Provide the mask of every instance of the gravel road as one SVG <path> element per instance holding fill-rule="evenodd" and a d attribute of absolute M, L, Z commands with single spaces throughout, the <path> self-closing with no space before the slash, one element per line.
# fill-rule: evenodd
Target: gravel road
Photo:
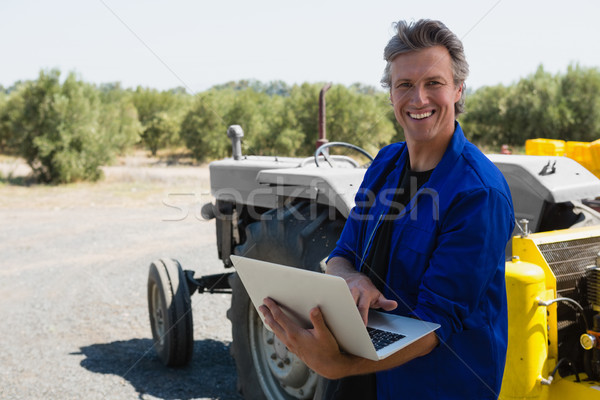
<path fill-rule="evenodd" d="M 121 166 L 107 169 L 105 181 L 97 184 L 80 184 L 56 187 L 12 185 L 0 180 L 0 313 L 3 329 L 0 339 L 0 399 L 240 399 L 235 390 L 235 366 L 229 353 L 231 326 L 225 315 L 231 296 L 224 294 L 196 294 L 192 297 L 195 347 L 192 364 L 182 369 L 165 368 L 159 361 L 152 347 L 146 299 L 147 268 L 153 260 L 162 257 L 178 258 L 184 268 L 196 270 L 197 275 L 223 272 L 222 263 L 217 258 L 214 221 L 204 221 L 199 217 L 199 204 L 208 200 L 208 173 L 206 167 L 158 168 L 136 167 L 132 170 Z"/>

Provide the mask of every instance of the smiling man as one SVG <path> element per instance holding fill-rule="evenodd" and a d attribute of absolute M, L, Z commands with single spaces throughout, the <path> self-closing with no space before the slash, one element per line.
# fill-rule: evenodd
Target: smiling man
<path fill-rule="evenodd" d="M 460 100 L 463 89 L 463 82 L 455 84 L 452 69 L 452 63 L 450 55 L 446 48 L 440 45 L 434 46 L 395 57 L 391 62 L 390 68 L 391 86 L 390 95 L 396 119 L 404 129 L 406 140 L 411 161 L 410 168 L 415 171 L 424 171 L 432 169 L 436 166 L 443 155 L 454 132 L 455 114 L 454 105 Z"/>
<path fill-rule="evenodd" d="M 395 117 L 404 130 L 406 141 L 389 145 L 381 150 L 367 172 L 341 236 L 327 263 L 327 273 L 342 276 L 348 284 L 366 324 L 369 307 L 441 324 L 441 328 L 382 361 L 372 361 L 341 352 L 318 309 L 311 310 L 313 329 L 302 329 L 289 320 L 274 302 L 267 298 L 261 310 L 268 324 L 287 347 L 319 374 L 330 379 L 321 397 L 327 399 L 496 399 L 500 391 L 507 344 L 507 315 L 504 273 L 505 246 L 514 228 L 514 215 L 510 192 L 502 174 L 477 148 L 467 141 L 456 118 L 464 108 L 464 82 L 469 72 L 461 41 L 440 21 L 421 20 L 411 24 L 401 21 L 396 24 L 397 31 L 385 48 L 384 57 L 387 62 L 382 83 L 389 90 Z"/>

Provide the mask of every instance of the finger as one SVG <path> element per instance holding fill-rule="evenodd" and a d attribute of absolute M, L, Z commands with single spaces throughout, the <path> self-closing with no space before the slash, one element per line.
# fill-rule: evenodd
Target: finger
<path fill-rule="evenodd" d="M 357 306 L 362 319 L 365 325 L 366 326 L 368 322 L 368 314 L 370 306 L 370 301 L 365 297 L 367 296 L 362 296 L 359 300 Z"/>
<path fill-rule="evenodd" d="M 280 306 L 273 299 L 269 298 L 265 298 L 264 300 L 263 298 L 263 305 L 267 307 L 271 313 L 274 319 L 279 320 L 283 320 L 286 316 L 281 310 Z"/>
<path fill-rule="evenodd" d="M 323 315 L 319 307 L 316 307 L 310 310 L 310 319 L 314 329 L 318 332 L 328 329 L 325 323 Z"/>
<path fill-rule="evenodd" d="M 277 303 L 272 299 L 268 297 L 267 297 L 263 299 L 263 304 L 269 308 L 270 310 L 271 308 L 272 307 L 277 307 Z"/>
<path fill-rule="evenodd" d="M 260 307 L 268 313 L 262 312 L 265 317 L 265 321 L 277 335 L 278 332 L 280 334 L 277 336 L 287 335 L 288 327 L 289 323 L 287 317 L 283 312 L 277 303 L 273 300 L 269 298 L 266 298 L 263 300 L 264 304 Z"/>
<path fill-rule="evenodd" d="M 361 292 L 360 291 L 358 288 L 354 287 L 350 288 L 350 291 L 354 301 L 354 303 L 358 305 L 358 300 L 359 302 Z"/>
<path fill-rule="evenodd" d="M 327 340 L 333 341 L 337 344 L 333 335 L 333 334 L 328 327 L 325 321 L 324 316 L 319 307 L 314 307 L 310 312 L 310 319 L 313 325 L 313 331 L 315 337 L 321 340 L 327 338 Z"/>
<path fill-rule="evenodd" d="M 382 295 L 379 296 L 377 303 L 377 307 L 374 308 L 381 308 L 386 311 L 391 311 L 397 308 L 398 304 L 395 300 L 391 300 L 386 298 Z"/>
<path fill-rule="evenodd" d="M 275 301 L 270 298 L 265 298 L 263 301 L 265 306 L 269 309 L 271 315 L 274 322 L 278 324 L 285 333 L 288 334 L 291 332 L 296 332 L 300 327 L 291 319 L 285 314 L 281 308 Z"/>
<path fill-rule="evenodd" d="M 278 324 L 274 318 L 272 313 L 270 309 L 266 306 L 262 304 L 259 308 L 259 310 L 263 315 L 265 324 L 268 325 L 275 334 L 285 334 L 283 327 Z"/>
<path fill-rule="evenodd" d="M 350 290 L 355 303 L 356 304 L 360 314 L 366 326 L 367 322 L 367 317 L 369 305 L 365 298 L 366 297 L 361 295 L 361 291 L 357 288 L 355 287 Z"/>

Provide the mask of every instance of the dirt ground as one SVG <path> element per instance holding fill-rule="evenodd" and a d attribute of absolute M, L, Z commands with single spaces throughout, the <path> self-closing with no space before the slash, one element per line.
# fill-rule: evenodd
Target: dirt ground
<path fill-rule="evenodd" d="M 204 221 L 200 216 L 200 204 L 210 201 L 208 168 L 204 166 L 168 166 L 158 160 L 138 155 L 121 160 L 120 165 L 104 168 L 105 179 L 97 183 L 82 183 L 62 186 L 24 185 L 29 168 L 17 159 L 0 158 L 0 314 L 4 329 L 0 341 L 0 399 L 240 399 L 235 390 L 235 367 L 229 353 L 231 326 L 225 315 L 231 297 L 226 294 L 195 294 L 192 298 L 195 344 L 193 361 L 187 368 L 175 369 L 163 367 L 153 350 L 147 309 L 146 292 L 148 266 L 155 259 L 169 257 L 178 259 L 184 268 L 195 270 L 198 275 L 224 272 L 216 250 L 214 221 Z"/>

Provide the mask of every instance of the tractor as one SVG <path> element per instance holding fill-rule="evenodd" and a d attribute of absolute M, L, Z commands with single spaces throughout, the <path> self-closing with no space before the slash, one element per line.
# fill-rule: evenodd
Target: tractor
<path fill-rule="evenodd" d="M 329 142 L 325 139 L 324 114 L 324 89 L 321 93 L 320 136 L 314 156 L 303 158 L 243 155 L 241 150 L 242 127 L 231 125 L 226 132 L 232 143 L 232 157 L 209 164 L 212 202 L 202 206 L 202 217 L 215 220 L 217 251 L 226 272 L 208 276 L 197 276 L 172 259 L 155 260 L 150 266 L 148 282 L 148 304 L 155 349 L 165 366 L 182 366 L 190 361 L 193 346 L 191 300 L 192 293 L 231 292 L 231 307 L 226 314 L 232 325 L 231 354 L 235 360 L 239 393 L 248 400 L 278 400 L 311 399 L 315 392 L 318 376 L 284 346 L 263 324 L 232 266 L 230 258 L 233 254 L 315 271 L 324 271 L 324 261 L 335 245 L 351 209 L 366 169 L 355 157 L 328 154 L 331 148 L 344 147 L 359 154 L 361 159 L 373 159 L 366 151 L 349 143 Z M 573 160 L 563 156 L 488 155 L 504 175 L 511 189 L 517 222 L 512 241 L 506 246 L 506 286 L 508 302 L 509 339 L 501 399 L 600 399 L 600 201 L 600 179 Z"/>

